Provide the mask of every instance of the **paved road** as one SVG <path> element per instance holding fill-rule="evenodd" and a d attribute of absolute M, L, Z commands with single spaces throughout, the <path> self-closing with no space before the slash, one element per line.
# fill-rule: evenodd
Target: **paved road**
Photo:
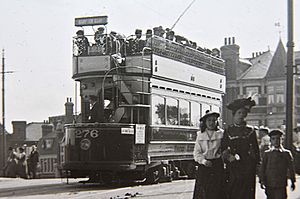
<path fill-rule="evenodd" d="M 68 198 L 87 199 L 85 198 L 91 199 L 95 198 L 99 199 L 123 199 L 127 198 L 148 199 L 163 199 L 167 198 L 178 199 L 191 199 L 194 185 L 194 180 L 181 180 L 170 183 L 164 183 L 144 186 L 110 187 L 106 187 L 96 184 L 85 184 L 85 185 L 78 183 L 79 179 L 71 179 L 68 185 L 66 179 L 40 179 L 32 180 L 16 179 L 0 178 L 0 198 L 30 198 L 41 199 L 48 198 L 63 199 Z M 292 193 L 288 188 L 289 199 L 300 199 L 300 175 L 297 178 L 296 190 Z M 259 188 L 259 184 L 257 182 L 257 199 L 265 199 L 264 191 Z"/>

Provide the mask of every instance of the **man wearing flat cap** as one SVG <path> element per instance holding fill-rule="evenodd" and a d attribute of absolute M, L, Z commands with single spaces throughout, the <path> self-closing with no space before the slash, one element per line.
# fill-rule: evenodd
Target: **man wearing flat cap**
<path fill-rule="evenodd" d="M 271 145 L 270 149 L 266 151 L 263 157 L 262 163 L 259 175 L 260 178 L 261 188 L 264 189 L 268 199 L 274 199 L 272 198 L 281 199 L 287 199 L 287 193 L 286 189 L 287 185 L 287 179 L 290 178 L 291 182 L 291 190 L 294 191 L 296 187 L 295 186 L 295 181 L 296 181 L 293 162 L 293 158 L 291 152 L 288 150 L 283 148 L 282 143 L 281 145 L 283 132 L 278 129 L 273 130 L 269 133 Z"/>
<path fill-rule="evenodd" d="M 135 39 L 133 41 L 133 53 L 135 54 L 140 53 L 143 49 L 143 48 L 145 45 L 145 40 L 143 40 L 141 39 L 142 35 L 142 30 L 138 29 L 136 29 L 135 32 Z"/>
<path fill-rule="evenodd" d="M 94 38 L 95 41 L 98 46 L 103 44 L 105 43 L 104 38 L 104 31 L 105 31 L 104 27 L 99 27 L 95 33 Z"/>
<path fill-rule="evenodd" d="M 77 54 L 80 55 L 87 55 L 88 53 L 89 42 L 87 38 L 84 35 L 84 31 L 82 30 L 78 30 L 76 33 L 75 44 L 76 44 L 78 51 L 77 49 Z"/>
<path fill-rule="evenodd" d="M 245 119 L 253 106 L 255 105 L 255 101 L 250 98 L 243 98 L 241 99 L 237 99 L 230 103 L 227 108 L 232 111 L 233 119 L 233 124 L 229 126 L 225 129 L 224 136 L 222 143 L 223 158 L 226 165 L 226 169 L 228 174 L 226 182 L 226 191 L 228 198 L 233 199 L 255 199 L 256 168 L 260 160 L 260 156 L 256 133 L 254 127 L 247 125 Z"/>

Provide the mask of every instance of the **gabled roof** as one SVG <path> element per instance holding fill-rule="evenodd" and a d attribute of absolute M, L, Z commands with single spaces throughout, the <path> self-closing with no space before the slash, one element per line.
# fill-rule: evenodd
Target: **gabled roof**
<path fill-rule="evenodd" d="M 254 58 L 250 58 L 249 61 L 251 62 L 252 66 L 243 73 L 238 79 L 241 80 L 258 79 L 269 78 L 282 77 L 285 73 L 286 57 L 286 53 L 285 49 L 281 40 L 280 39 L 275 52 L 267 51 Z"/>
<path fill-rule="evenodd" d="M 249 59 L 249 62 L 253 65 L 248 69 L 241 75 L 239 79 L 263 79 L 266 75 L 272 60 L 273 54 L 271 51 L 267 51 L 256 57 L 252 58 Z"/>
<path fill-rule="evenodd" d="M 286 71 L 286 67 L 287 55 L 283 44 L 281 40 L 279 42 L 276 50 L 271 63 L 271 66 L 270 66 L 266 76 L 268 78 L 274 78 L 281 77 L 285 76 Z"/>

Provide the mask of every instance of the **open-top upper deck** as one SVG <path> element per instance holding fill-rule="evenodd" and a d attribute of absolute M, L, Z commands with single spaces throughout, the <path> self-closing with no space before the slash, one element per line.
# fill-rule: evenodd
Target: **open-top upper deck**
<path fill-rule="evenodd" d="M 141 56 L 145 56 L 149 59 L 151 59 L 151 54 L 153 54 L 190 65 L 199 68 L 223 75 L 225 74 L 225 62 L 220 57 L 219 53 L 205 49 L 197 48 L 178 42 L 154 35 L 145 39 L 137 39 L 131 36 L 126 38 L 121 36 L 108 34 L 101 35 L 103 39 L 101 44 L 92 42 L 94 35 L 85 35 L 85 39 L 90 42 L 81 45 L 87 45 L 82 50 L 77 41 L 78 37 L 74 37 L 73 64 L 73 78 L 90 73 L 104 72 L 110 69 L 113 58 L 118 60 L 120 63 L 132 60 L 136 57 Z M 151 69 L 151 65 L 149 63 L 141 67 Z M 138 64 L 146 64 L 144 62 Z"/>

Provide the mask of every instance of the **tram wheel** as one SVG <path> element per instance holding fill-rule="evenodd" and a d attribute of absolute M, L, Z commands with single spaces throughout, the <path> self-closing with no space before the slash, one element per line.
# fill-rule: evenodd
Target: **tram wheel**
<path fill-rule="evenodd" d="M 148 184 L 157 184 L 159 181 L 160 180 L 159 175 L 159 171 L 157 170 L 150 170 L 152 171 L 148 171 L 146 175 L 146 179 L 145 183 Z"/>

